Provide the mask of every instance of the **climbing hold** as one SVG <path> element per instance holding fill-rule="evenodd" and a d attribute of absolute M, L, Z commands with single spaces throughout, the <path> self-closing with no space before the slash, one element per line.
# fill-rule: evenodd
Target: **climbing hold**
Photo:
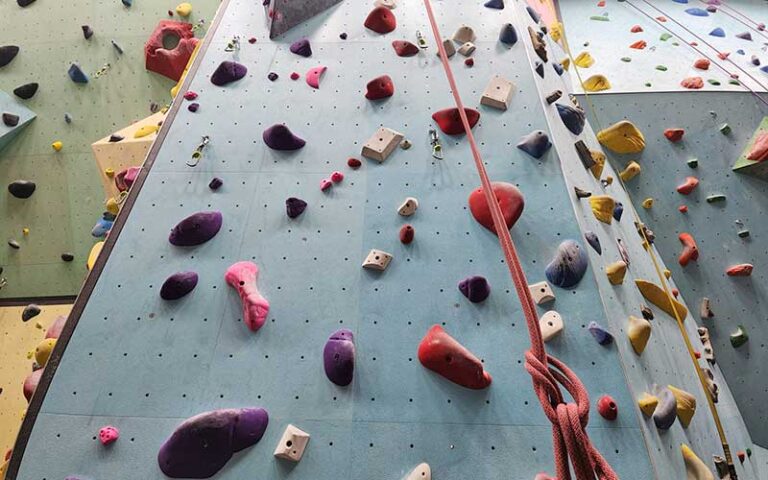
<path fill-rule="evenodd" d="M 745 451 L 737 451 L 737 453 L 736 454 L 740 462 L 741 463 L 743 463 L 745 461 L 746 457 L 747 456 Z"/>
<path fill-rule="evenodd" d="M 718 129 L 723 135 L 728 135 L 730 134 L 732 130 L 729 124 L 726 123 L 722 123 Z"/>
<path fill-rule="evenodd" d="M 589 198 L 592 194 L 592 192 L 586 191 L 578 187 L 574 187 L 574 190 L 576 197 L 580 199 L 585 198 Z"/>
<path fill-rule="evenodd" d="M 269 72 L 267 76 L 268 80 L 275 82 L 279 77 L 279 75 L 275 72 Z"/>
<path fill-rule="evenodd" d="M 307 206 L 307 202 L 295 197 L 290 197 L 285 201 L 286 207 L 286 213 L 289 218 L 296 218 L 302 214 L 305 210 Z"/>
<path fill-rule="evenodd" d="M 456 51 L 453 41 L 449 39 L 444 39 L 442 43 L 443 44 L 443 48 L 445 51 L 446 56 L 449 58 L 453 57 L 455 55 Z M 435 54 L 439 56 L 440 54 L 439 49 Z"/>
<path fill-rule="evenodd" d="M 569 288 L 575 286 L 583 277 L 587 269 L 587 257 L 577 242 L 573 240 L 564 240 L 558 247 L 554 257 L 547 266 L 545 270 L 545 274 L 550 283 L 562 288 Z"/>
<path fill-rule="evenodd" d="M 552 145 L 547 134 L 541 130 L 536 130 L 522 138 L 518 144 L 516 145 L 518 149 L 522 150 L 535 158 L 539 159 L 550 149 Z"/>
<path fill-rule="evenodd" d="M 664 65 L 658 65 L 654 68 L 657 70 L 662 71 L 666 71 L 669 69 Z"/>
<path fill-rule="evenodd" d="M 51 144 L 51 145 L 54 151 L 58 152 L 61 151 L 63 147 L 63 143 L 60 141 L 56 141 Z"/>
<path fill-rule="evenodd" d="M 555 311 L 546 311 L 539 320 L 539 326 L 543 341 L 547 342 L 560 334 L 564 328 L 564 323 L 560 314 Z"/>
<path fill-rule="evenodd" d="M 655 396 L 651 395 L 644 391 L 642 395 L 638 400 L 638 405 L 642 412 L 648 417 L 652 416 L 660 400 Z"/>
<path fill-rule="evenodd" d="M 630 315 L 629 318 L 627 332 L 629 339 L 634 351 L 639 355 L 643 353 L 651 334 L 651 323 L 647 320 Z"/>
<path fill-rule="evenodd" d="M 320 190 L 326 192 L 324 191 L 328 191 L 333 185 L 333 183 L 330 179 L 326 178 L 325 178 L 320 181 Z"/>
<path fill-rule="evenodd" d="M 529 291 L 534 301 L 537 305 L 541 305 L 555 300 L 555 296 L 554 293 L 549 285 L 546 281 L 542 281 L 537 283 L 529 285 Z"/>
<path fill-rule="evenodd" d="M 584 128 L 586 119 L 584 111 L 580 108 L 573 107 L 569 105 L 558 104 L 556 106 L 561 119 L 568 130 L 575 135 L 580 135 Z"/>
<path fill-rule="evenodd" d="M 198 282 L 198 273 L 191 271 L 185 271 L 176 273 L 168 277 L 163 284 L 160 291 L 160 297 L 165 300 L 177 300 L 189 294 L 196 286 Z"/>
<path fill-rule="evenodd" d="M 137 138 L 142 138 L 153 134 L 159 131 L 159 125 L 145 125 L 136 130 L 133 137 L 139 139 Z"/>
<path fill-rule="evenodd" d="M 700 58 L 695 61 L 693 67 L 702 70 L 708 70 L 710 66 L 710 62 L 708 59 L 704 58 Z"/>
<path fill-rule="evenodd" d="M 35 317 L 41 313 L 41 309 L 38 305 L 34 304 L 29 304 L 23 309 L 22 314 L 22 322 L 26 322 Z"/>
<path fill-rule="evenodd" d="M 551 93 L 545 97 L 547 104 L 551 104 L 555 102 L 559 99 L 560 99 L 562 95 L 562 91 L 560 90 L 556 90 Z"/>
<path fill-rule="evenodd" d="M 510 81 L 497 74 L 491 78 L 483 93 L 480 103 L 484 105 L 502 110 L 507 110 L 511 97 L 515 90 L 515 85 Z"/>
<path fill-rule="evenodd" d="M 534 71 L 542 78 L 544 78 L 544 66 L 541 62 L 537 60 L 535 63 Z"/>
<path fill-rule="evenodd" d="M 198 111 L 200 107 L 200 104 L 198 103 L 191 103 L 187 108 L 190 112 L 194 112 L 193 113 Z"/>
<path fill-rule="evenodd" d="M 751 59 L 751 63 L 756 66 L 760 66 L 761 64 L 760 58 L 755 55 L 752 55 Z"/>
<path fill-rule="evenodd" d="M 610 345 L 613 341 L 613 336 L 605 329 L 595 321 L 591 321 L 588 325 L 588 329 L 597 342 L 601 345 Z"/>
<path fill-rule="evenodd" d="M 620 202 L 615 202 L 615 204 L 612 217 L 617 221 L 620 221 L 623 214 L 624 208 L 622 203 Z"/>
<path fill-rule="evenodd" d="M 710 299 L 706 297 L 703 297 L 700 304 L 700 319 L 706 319 L 713 318 L 714 314 L 711 308 L 710 303 Z"/>
<path fill-rule="evenodd" d="M 698 178 L 691 176 L 687 176 L 685 182 L 677 186 L 677 192 L 687 196 L 689 194 L 698 186 L 699 182 Z"/>
<path fill-rule="evenodd" d="M 376 78 L 367 83 L 365 97 L 370 100 L 377 100 L 391 97 L 394 93 L 394 84 L 391 78 L 387 75 L 383 75 Z"/>
<path fill-rule="evenodd" d="M 430 466 L 426 463 L 421 463 L 415 468 L 406 476 L 402 480 L 431 480 L 431 470 Z"/>
<path fill-rule="evenodd" d="M 731 266 L 727 268 L 726 273 L 729 276 L 736 276 L 743 277 L 750 276 L 754 268 L 752 264 L 746 263 L 742 263 L 744 264 L 739 264 Z"/>
<path fill-rule="evenodd" d="M 573 144 L 580 160 L 585 168 L 589 169 L 593 169 L 596 165 L 595 157 L 590 149 L 586 145 L 583 140 L 579 140 Z M 599 167 L 602 172 L 602 165 Z"/>
<path fill-rule="evenodd" d="M 293 53 L 299 55 L 303 57 L 311 57 L 312 53 L 310 42 L 307 38 L 302 38 L 290 44 L 289 50 Z"/>
<path fill-rule="evenodd" d="M 514 185 L 504 182 L 491 182 L 493 192 L 501 208 L 507 228 L 512 228 L 523 212 L 524 206 L 524 198 L 521 192 Z M 494 233 L 497 233 L 492 219 L 489 207 L 482 188 L 478 188 L 473 190 L 468 199 L 470 210 L 476 221 Z"/>
<path fill-rule="evenodd" d="M 663 289 L 655 284 L 645 280 L 640 279 L 636 279 L 635 283 L 644 298 L 673 318 L 675 318 L 675 311 L 680 319 L 684 320 L 688 312 L 686 307 L 681 303 L 673 299 L 668 298 Z"/>
<path fill-rule="evenodd" d="M 747 342 L 749 338 L 743 326 L 739 325 L 737 329 L 734 333 L 730 334 L 730 341 L 733 347 L 737 348 L 743 345 Z"/>
<path fill-rule="evenodd" d="M 394 31 L 397 23 L 395 17 L 391 10 L 385 7 L 381 6 L 371 11 L 364 22 L 365 27 L 379 34 L 385 34 Z"/>
<path fill-rule="evenodd" d="M 394 9 L 398 6 L 397 5 L 395 0 L 375 0 L 374 2 L 374 6 L 377 7 L 385 7 L 390 9 Z"/>
<path fill-rule="evenodd" d="M 589 199 L 591 209 L 595 217 L 600 221 L 607 224 L 611 224 L 615 207 L 615 202 L 613 198 L 608 195 L 592 195 Z"/>
<path fill-rule="evenodd" d="M 650 197 L 649 197 L 645 199 L 644 199 L 641 204 L 643 208 L 648 209 L 652 208 L 654 201 L 654 199 Z"/>
<path fill-rule="evenodd" d="M 209 182 L 208 186 L 211 190 L 215 191 L 219 189 L 223 184 L 223 180 L 217 177 L 215 177 Z"/>
<path fill-rule="evenodd" d="M 28 83 L 14 89 L 13 92 L 16 96 L 22 99 L 26 100 L 31 99 L 35 95 L 38 90 L 39 86 L 37 83 Z"/>
<path fill-rule="evenodd" d="M 743 32 L 735 35 L 735 37 L 741 39 L 749 41 L 751 41 L 753 40 L 751 35 L 750 32 Z"/>
<path fill-rule="evenodd" d="M 715 480 L 715 477 L 703 461 L 699 459 L 690 447 L 682 442 L 681 447 L 680 447 L 686 469 L 686 474 L 687 480 Z"/>
<path fill-rule="evenodd" d="M 644 319 L 648 320 L 652 320 L 654 319 L 654 315 L 652 310 L 646 305 L 642 305 L 641 303 L 641 313 Z"/>
<path fill-rule="evenodd" d="M 244 408 L 240 409 L 224 409 L 206 412 L 190 418 L 179 425 L 173 433 L 162 445 L 158 454 L 158 465 L 165 475 L 172 478 L 207 478 L 213 476 L 227 463 L 234 453 L 256 444 L 262 437 L 268 425 L 268 414 L 263 408 Z"/>
<path fill-rule="evenodd" d="M 325 345 L 323 353 L 323 358 L 324 368 L 326 375 L 331 382 L 339 386 L 346 386 L 352 383 L 355 363 L 355 346 L 353 333 L 347 329 L 339 329 L 331 335 Z"/>
<path fill-rule="evenodd" d="M 473 54 L 476 49 L 476 47 L 473 43 L 469 42 L 466 42 L 459 47 L 458 52 L 462 55 L 466 57 L 468 57 Z"/>
<path fill-rule="evenodd" d="M 98 238 L 103 237 L 110 231 L 113 225 L 113 220 L 103 217 L 98 220 L 96 224 L 91 231 L 91 235 Z"/>
<path fill-rule="evenodd" d="M 726 196 L 722 194 L 713 194 L 706 197 L 707 204 L 708 203 L 715 203 L 722 202 L 726 200 Z"/>
<path fill-rule="evenodd" d="M 85 39 L 88 40 L 93 36 L 94 32 L 94 30 L 88 25 L 82 25 L 81 28 Z"/>
<path fill-rule="evenodd" d="M 72 253 L 66 252 L 64 253 L 62 253 L 60 257 L 61 257 L 62 261 L 69 262 L 73 261 L 74 260 L 74 256 Z"/>
<path fill-rule="evenodd" d="M 463 24 L 453 33 L 452 40 L 458 44 L 463 44 L 469 42 L 473 42 L 477 39 L 473 29 L 467 25 Z"/>
<path fill-rule="evenodd" d="M 418 46 L 408 41 L 404 40 L 396 40 L 391 43 L 397 55 L 401 57 L 410 57 L 418 54 L 419 50 Z"/>
<path fill-rule="evenodd" d="M 8 113 L 7 112 L 2 114 L 2 120 L 4 125 L 8 127 L 15 127 L 18 125 L 20 118 L 19 116 L 14 114 Z"/>
<path fill-rule="evenodd" d="M 34 182 L 25 180 L 16 180 L 8 185 L 8 190 L 10 194 L 17 198 L 21 199 L 25 199 L 30 197 L 34 193 L 36 189 L 36 185 Z"/>
<path fill-rule="evenodd" d="M 268 300 L 263 297 L 257 286 L 259 271 L 258 266 L 252 262 L 248 261 L 241 261 L 230 266 L 226 271 L 224 277 L 226 282 L 237 291 L 242 303 L 243 317 L 243 321 L 250 330 L 256 332 L 263 326 L 266 320 L 270 307 Z"/>
<path fill-rule="evenodd" d="M 640 153 L 645 147 L 645 140 L 641 131 L 633 124 L 627 120 L 623 120 L 609 127 L 598 132 L 597 137 L 600 143 L 616 153 L 624 154 L 629 153 Z"/>
<path fill-rule="evenodd" d="M 29 374 L 24 381 L 23 386 L 23 394 L 25 398 L 29 403 L 38 385 L 44 371 L 43 368 L 36 370 Z M 2 473 L 2 468 L 0 468 L 0 473 Z"/>
<path fill-rule="evenodd" d="M 100 429 L 98 434 L 99 440 L 102 445 L 108 445 L 113 443 L 117 441 L 119 437 L 119 431 L 116 427 L 110 426 L 105 426 Z"/>
<path fill-rule="evenodd" d="M 546 48 L 546 45 L 543 40 L 539 35 L 532 27 L 528 26 L 528 31 L 532 45 L 534 51 L 541 60 L 546 63 L 548 59 Z"/>
<path fill-rule="evenodd" d="M 404 135 L 391 129 L 384 127 L 380 127 L 368 141 L 363 146 L 361 154 L 366 157 L 376 160 L 381 163 L 385 161 L 397 147 L 403 139 Z"/>
<path fill-rule="evenodd" d="M 125 52 L 124 51 L 120 45 L 113 39 L 112 38 L 111 43 L 112 45 L 119 55 L 121 55 Z"/>
<path fill-rule="evenodd" d="M 668 385 L 668 389 L 672 392 L 676 400 L 676 410 L 677 416 L 683 428 L 688 428 L 696 410 L 696 400 L 694 396 L 686 391 L 679 389 L 671 385 Z"/>
<path fill-rule="evenodd" d="M 615 402 L 611 396 L 607 395 L 603 395 L 598 399 L 597 406 L 598 413 L 607 420 L 612 421 L 617 419 L 618 413 L 618 408 Z"/>
<path fill-rule="evenodd" d="M 276 124 L 264 130 L 262 137 L 267 146 L 275 150 L 286 151 L 291 151 L 301 149 L 307 143 L 303 139 L 293 134 L 287 126 L 283 124 Z"/>
<path fill-rule="evenodd" d="M 173 228 L 169 236 L 169 242 L 174 245 L 179 246 L 195 246 L 206 242 L 214 237 L 219 231 L 222 225 L 223 219 L 222 214 L 217 211 L 209 211 L 205 212 L 198 212 L 184 219 Z"/>
<path fill-rule="evenodd" d="M 683 128 L 670 128 L 664 130 L 664 135 L 669 141 L 673 142 L 677 142 L 682 139 L 685 132 Z"/>
<path fill-rule="evenodd" d="M 305 80 L 307 84 L 313 88 L 317 89 L 319 88 L 320 80 L 323 74 L 328 68 L 324 66 L 318 66 L 308 70 L 305 76 Z"/>
<path fill-rule="evenodd" d="M 309 434 L 291 424 L 289 424 L 286 428 L 273 454 L 276 457 L 295 462 L 299 462 L 302 457 L 310 438 Z"/>
<path fill-rule="evenodd" d="M 638 25 L 635 25 L 630 28 L 631 33 L 639 33 L 644 31 L 642 27 Z"/>
<path fill-rule="evenodd" d="M 76 83 L 85 84 L 89 82 L 88 76 L 84 73 L 79 65 L 75 63 L 72 63 L 68 71 L 68 74 L 71 80 Z"/>
<path fill-rule="evenodd" d="M 432 119 L 436 122 L 443 133 L 450 135 L 459 135 L 465 133 L 464 125 L 461 120 L 459 109 L 454 107 L 441 110 L 432 114 Z M 473 128 L 478 122 L 481 114 L 476 110 L 469 108 L 464 109 L 470 128 Z"/>
<path fill-rule="evenodd" d="M 514 27 L 511 23 L 507 23 L 503 25 L 499 35 L 499 41 L 505 45 L 512 46 L 517 43 L 518 37 L 516 31 Z"/>
<path fill-rule="evenodd" d="M 419 203 L 417 199 L 413 197 L 407 197 L 400 205 L 397 210 L 398 213 L 403 216 L 410 216 L 414 214 L 419 207 Z"/>
<path fill-rule="evenodd" d="M 399 238 L 402 244 L 410 244 L 413 240 L 415 236 L 415 230 L 412 225 L 408 224 L 404 224 L 401 228 L 399 232 Z"/>
<path fill-rule="evenodd" d="M 588 68 L 592 66 L 595 62 L 592 56 L 588 52 L 584 51 L 579 54 L 574 60 L 575 65 L 582 68 Z"/>
<path fill-rule="evenodd" d="M 725 37 L 725 33 L 723 29 L 719 27 L 718 27 L 714 29 L 709 33 L 710 36 L 721 37 Z"/>
<path fill-rule="evenodd" d="M 636 176 L 641 172 L 641 168 L 639 164 L 635 161 L 631 161 L 625 168 L 624 170 L 619 173 L 620 178 L 625 182 L 629 181 Z"/>
<path fill-rule="evenodd" d="M 487 299 L 490 293 L 490 285 L 484 276 L 470 276 L 459 282 L 458 287 L 459 291 L 472 303 L 480 303 Z"/>
<path fill-rule="evenodd" d="M 627 263 L 621 260 L 606 265 L 605 270 L 610 283 L 613 285 L 618 285 L 622 284 L 627 270 Z"/>
<path fill-rule="evenodd" d="M 670 389 L 656 386 L 654 389 L 654 394 L 658 399 L 658 403 L 653 414 L 653 419 L 657 428 L 661 430 L 668 430 L 672 425 L 677 417 L 677 401 L 675 396 Z"/>
<path fill-rule="evenodd" d="M 600 242 L 598 236 L 593 232 L 589 231 L 584 234 L 587 243 L 601 256 L 602 251 Z"/>
<path fill-rule="evenodd" d="M 583 82 L 582 86 L 586 91 L 591 92 L 597 92 L 607 90 L 611 88 L 611 85 L 608 79 L 604 75 L 598 74 L 589 77 Z"/>
<path fill-rule="evenodd" d="M 381 271 L 385 271 L 394 256 L 386 252 L 380 250 L 372 249 L 367 256 L 364 261 L 362 265 L 363 268 Z"/>
<path fill-rule="evenodd" d="M 46 365 L 55 346 L 58 339 L 52 338 L 46 338 L 39 343 L 35 349 L 34 356 L 35 354 L 35 360 L 42 368 Z"/>
<path fill-rule="evenodd" d="M 680 265 L 684 267 L 691 261 L 696 261 L 699 255 L 699 251 L 695 241 L 690 233 L 683 232 L 679 235 L 679 239 L 683 246 L 683 250 L 679 256 L 678 260 Z"/>
<path fill-rule="evenodd" d="M 685 88 L 692 89 L 699 89 L 703 88 L 703 81 L 701 77 L 689 77 L 684 79 L 680 83 L 680 85 Z"/>
<path fill-rule="evenodd" d="M 638 40 L 629 45 L 629 48 L 641 50 L 647 47 L 647 42 L 643 40 Z"/>
<path fill-rule="evenodd" d="M 626 63 L 628 63 L 632 61 L 633 60 L 629 57 L 621 57 L 621 61 L 622 61 Z"/>
<path fill-rule="evenodd" d="M 4 67 L 14 60 L 20 50 L 19 46 L 11 45 L 5 46 L 0 46 L 0 68 Z"/>
<path fill-rule="evenodd" d="M 690 8 L 685 10 L 685 12 L 691 15 L 695 16 L 704 17 L 709 16 L 709 14 L 706 10 L 699 8 Z"/>
<path fill-rule="evenodd" d="M 224 61 L 223 60 L 211 76 L 210 81 L 217 86 L 223 86 L 241 79 L 246 75 L 248 70 L 246 66 L 234 61 Z"/>
<path fill-rule="evenodd" d="M 502 0 L 488 0 L 484 5 L 485 7 L 495 9 L 504 9 L 504 1 Z"/>
<path fill-rule="evenodd" d="M 589 168 L 593 175 L 595 179 L 600 179 L 603 171 L 606 159 L 605 154 L 598 150 L 588 150 L 593 163 Z M 608 176 L 605 180 L 609 186 L 612 182 L 612 177 Z M 586 165 L 587 163 L 583 157 L 581 162 Z"/>
<path fill-rule="evenodd" d="M 418 357 L 422 365 L 454 383 L 470 389 L 484 389 L 492 383 L 492 377 L 488 372 L 484 371 L 483 364 L 479 359 L 452 337 L 439 325 L 433 325 L 419 344 Z"/>

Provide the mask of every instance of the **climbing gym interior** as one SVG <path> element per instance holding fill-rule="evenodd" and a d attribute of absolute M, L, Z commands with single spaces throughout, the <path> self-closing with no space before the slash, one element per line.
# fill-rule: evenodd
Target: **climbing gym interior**
<path fill-rule="evenodd" d="M 6 0 L 0 3 L 0 363 L 0 480 L 256 479 L 359 480 L 768 480 L 768 3 L 764 0 L 192 0 Z"/>

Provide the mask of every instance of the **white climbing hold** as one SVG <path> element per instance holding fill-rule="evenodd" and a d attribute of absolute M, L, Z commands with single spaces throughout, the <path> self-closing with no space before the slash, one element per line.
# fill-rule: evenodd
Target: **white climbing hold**
<path fill-rule="evenodd" d="M 452 37 L 453 41 L 459 44 L 463 44 L 475 41 L 476 36 L 472 28 L 466 25 L 461 25 L 456 31 Z"/>
<path fill-rule="evenodd" d="M 471 56 L 474 52 L 476 50 L 476 46 L 471 42 L 466 42 L 459 47 L 458 52 L 459 53 L 464 56 L 467 57 Z"/>
<path fill-rule="evenodd" d="M 456 50 L 454 44 L 450 39 L 444 39 L 443 42 L 443 46 L 445 51 L 448 58 L 451 58 L 454 54 L 455 56 Z M 439 57 L 439 51 L 438 49 L 437 54 Z"/>
<path fill-rule="evenodd" d="M 428 463 L 421 463 L 408 474 L 403 480 L 431 480 L 431 469 Z"/>
<path fill-rule="evenodd" d="M 564 324 L 561 315 L 555 311 L 547 311 L 539 320 L 540 331 L 541 331 L 543 341 L 546 342 L 560 334 L 564 328 Z"/>
<path fill-rule="evenodd" d="M 383 271 L 387 268 L 393 257 L 392 255 L 386 252 L 380 250 L 372 249 L 364 261 L 362 265 L 363 268 L 371 269 L 376 270 Z"/>
<path fill-rule="evenodd" d="M 289 424 L 286 428 L 274 452 L 274 456 L 296 462 L 300 461 L 310 438 L 309 434 L 301 430 L 293 425 Z"/>
<path fill-rule="evenodd" d="M 414 214 L 419 207 L 419 203 L 417 199 L 413 197 L 407 197 L 401 204 L 398 208 L 398 213 L 403 216 L 410 216 Z"/>
<path fill-rule="evenodd" d="M 555 300 L 555 296 L 549 284 L 545 281 L 541 281 L 541 282 L 530 284 L 528 288 L 533 299 L 537 305 L 541 305 Z"/>

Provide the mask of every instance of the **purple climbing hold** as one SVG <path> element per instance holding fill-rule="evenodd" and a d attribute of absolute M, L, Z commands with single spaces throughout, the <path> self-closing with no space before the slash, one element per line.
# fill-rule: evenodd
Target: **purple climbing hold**
<path fill-rule="evenodd" d="M 209 183 L 209 188 L 214 191 L 218 190 L 223 184 L 223 180 L 217 177 L 214 177 Z"/>
<path fill-rule="evenodd" d="M 323 358 L 325 373 L 330 381 L 339 386 L 346 386 L 352 383 L 355 363 L 355 346 L 353 333 L 347 329 L 340 329 L 333 333 L 329 338 L 324 347 Z"/>
<path fill-rule="evenodd" d="M 573 240 L 564 240 L 558 247 L 554 258 L 547 266 L 545 270 L 545 274 L 549 282 L 562 288 L 567 288 L 577 285 L 587 271 L 587 257 L 582 250 L 579 244 Z"/>
<path fill-rule="evenodd" d="M 312 55 L 312 51 L 310 43 L 307 38 L 303 38 L 294 42 L 290 46 L 290 51 L 295 54 L 299 55 L 303 57 L 309 57 Z"/>
<path fill-rule="evenodd" d="M 165 300 L 175 300 L 183 297 L 191 292 L 196 286 L 198 282 L 198 275 L 196 272 L 188 271 L 186 272 L 179 272 L 172 275 L 166 279 L 161 288 L 160 293 L 161 298 Z"/>
<path fill-rule="evenodd" d="M 580 108 L 557 103 L 556 106 L 561 119 L 568 130 L 575 135 L 580 135 L 584 128 L 586 119 L 584 111 Z"/>
<path fill-rule="evenodd" d="M 591 231 L 587 231 L 584 235 L 587 242 L 600 256 L 602 254 L 602 250 L 599 238 L 596 233 Z"/>
<path fill-rule="evenodd" d="M 169 242 L 174 245 L 179 246 L 195 246 L 206 242 L 214 237 L 219 231 L 223 222 L 223 218 L 221 213 L 217 211 L 209 211 L 205 212 L 198 212 L 184 219 L 173 228 L 169 236 Z"/>
<path fill-rule="evenodd" d="M 736 34 L 735 37 L 741 39 L 751 41 L 753 40 L 751 35 L 750 32 L 741 32 L 743 33 Z"/>
<path fill-rule="evenodd" d="M 279 78 L 279 75 L 275 72 L 270 72 L 267 77 L 269 80 L 274 82 L 275 81 Z"/>
<path fill-rule="evenodd" d="M 10 127 L 14 127 L 18 125 L 20 118 L 19 116 L 14 114 L 6 112 L 2 114 L 2 120 L 4 125 Z"/>
<path fill-rule="evenodd" d="M 613 213 L 613 217 L 616 221 L 620 221 L 624 210 L 623 204 L 620 202 L 616 202 L 614 208 Z"/>
<path fill-rule="evenodd" d="M 613 341 L 613 336 L 606 330 L 595 321 L 591 321 L 588 326 L 588 329 L 597 342 L 601 345 L 610 345 Z"/>
<path fill-rule="evenodd" d="M 211 77 L 211 81 L 214 85 L 223 86 L 241 79 L 247 74 L 247 67 L 239 63 L 232 61 L 223 61 L 217 68 Z"/>
<path fill-rule="evenodd" d="M 288 151 L 297 150 L 305 146 L 305 141 L 291 132 L 288 127 L 282 124 L 276 124 L 263 131 L 263 140 L 269 147 L 275 150 L 286 150 Z"/>
<path fill-rule="evenodd" d="M 471 276 L 463 280 L 458 284 L 458 288 L 465 297 L 475 304 L 483 301 L 490 295 L 490 286 L 486 278 L 479 276 Z"/>
<path fill-rule="evenodd" d="M 208 478 L 216 474 L 229 461 L 233 454 L 257 443 L 262 437 L 268 425 L 268 412 L 261 408 L 244 408 L 240 409 L 224 409 L 202 413 L 183 422 L 163 444 L 158 452 L 158 465 L 165 475 L 172 478 Z"/>
<path fill-rule="evenodd" d="M 536 130 L 523 137 L 520 142 L 516 145 L 518 149 L 522 150 L 535 158 L 539 159 L 549 150 L 552 145 L 547 134 L 541 130 Z"/>
<path fill-rule="evenodd" d="M 289 218 L 295 218 L 301 215 L 305 210 L 307 206 L 307 202 L 295 197 L 291 197 L 285 200 L 286 206 L 286 213 Z"/>
<path fill-rule="evenodd" d="M 659 400 L 659 402 L 653 414 L 653 419 L 657 428 L 661 430 L 668 430 L 675 421 L 677 412 L 677 401 L 672 391 L 668 388 L 657 388 L 654 394 Z"/>
<path fill-rule="evenodd" d="M 199 110 L 200 104 L 196 102 L 195 102 L 188 105 L 188 111 L 189 111 L 193 113 L 197 112 Z"/>

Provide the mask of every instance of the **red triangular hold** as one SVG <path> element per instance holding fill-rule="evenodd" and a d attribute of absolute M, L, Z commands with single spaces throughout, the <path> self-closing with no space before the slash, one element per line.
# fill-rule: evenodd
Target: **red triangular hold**
<path fill-rule="evenodd" d="M 418 54 L 419 50 L 418 46 L 408 41 L 404 40 L 396 40 L 391 43 L 397 55 L 401 57 L 409 57 L 414 56 Z"/>
<path fill-rule="evenodd" d="M 434 113 L 432 117 L 444 134 L 453 135 L 459 135 L 465 133 L 458 108 L 448 108 Z M 465 111 L 470 127 L 473 128 L 477 123 L 479 121 L 480 115 L 479 111 L 465 107 Z"/>
<path fill-rule="evenodd" d="M 419 344 L 418 357 L 423 366 L 439 374 L 452 382 L 470 389 L 484 389 L 492 383 L 492 376 L 484 370 L 482 362 L 466 348 L 445 332 L 441 325 L 433 325 Z"/>
<path fill-rule="evenodd" d="M 396 29 L 396 18 L 390 9 L 383 7 L 378 7 L 371 11 L 364 23 L 365 27 L 377 33 L 384 34 L 391 32 Z"/>
<path fill-rule="evenodd" d="M 522 193 L 514 185 L 504 182 L 492 182 L 491 186 L 501 208 L 507 227 L 511 229 L 523 212 L 524 206 L 524 198 Z M 485 196 L 482 188 L 477 188 L 470 195 L 468 199 L 470 210 L 474 218 L 482 225 L 496 234 L 496 231 Z"/>
<path fill-rule="evenodd" d="M 394 93 L 394 84 L 391 78 L 387 75 L 383 75 L 372 80 L 367 84 L 365 97 L 370 100 L 376 100 L 391 97 Z"/>

